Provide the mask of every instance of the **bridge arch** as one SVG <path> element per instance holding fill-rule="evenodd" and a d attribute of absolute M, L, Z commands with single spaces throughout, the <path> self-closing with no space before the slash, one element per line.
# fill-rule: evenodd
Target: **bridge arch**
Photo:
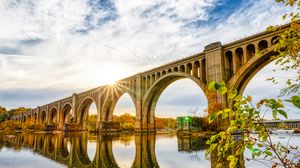
<path fill-rule="evenodd" d="M 234 75 L 232 76 L 228 82 L 228 85 L 238 90 L 239 94 L 243 94 L 244 91 L 249 82 L 255 75 L 258 72 L 264 67 L 273 61 L 275 60 L 270 57 L 277 55 L 276 54 L 273 50 L 274 50 L 274 46 L 273 46 L 266 48 L 268 44 L 266 40 L 263 40 L 258 43 L 259 48 L 259 52 L 262 54 L 258 54 L 252 57 L 248 60 L 247 65 L 240 67 Z"/>
<path fill-rule="evenodd" d="M 37 121 L 38 117 L 38 113 L 36 112 L 33 113 L 33 118 L 34 122 L 37 122 L 38 120 Z"/>
<path fill-rule="evenodd" d="M 97 102 L 95 99 L 89 96 L 85 98 L 84 98 L 79 105 L 79 106 L 77 114 L 78 123 L 81 124 L 81 125 L 84 130 L 87 129 L 87 124 L 90 108 L 93 103 L 94 103 L 96 107 L 96 112 L 98 116 L 99 112 L 98 110 L 99 108 Z"/>
<path fill-rule="evenodd" d="M 111 87 L 116 87 L 115 90 L 114 96 L 109 96 L 111 97 L 106 98 L 106 100 L 103 107 L 102 108 L 102 120 L 105 121 L 112 121 L 113 114 L 115 109 L 116 105 L 119 101 L 122 96 L 127 93 L 130 97 L 131 98 L 133 103 L 135 107 L 135 112 L 137 108 L 136 101 L 136 99 L 134 93 L 127 88 L 118 88 L 118 86 L 113 86 Z"/>
<path fill-rule="evenodd" d="M 25 123 L 27 118 L 26 117 L 24 114 L 23 119 L 24 124 Z"/>
<path fill-rule="evenodd" d="M 71 115 L 72 111 L 71 113 L 72 109 L 72 105 L 69 103 L 65 103 L 62 107 L 62 109 L 60 113 L 60 123 L 59 121 L 60 125 L 60 128 L 62 128 L 66 122 L 67 124 L 69 119 L 71 119 L 67 116 L 70 115 Z"/>
<path fill-rule="evenodd" d="M 143 98 L 143 103 L 142 108 L 143 106 L 143 113 L 142 111 L 143 117 L 143 128 L 148 130 L 155 129 L 155 109 L 157 102 L 159 98 L 163 92 L 169 85 L 178 80 L 183 79 L 189 79 L 193 81 L 198 85 L 200 89 L 204 94 L 207 98 L 206 91 L 206 84 L 202 82 L 196 77 L 193 74 L 192 69 L 188 68 L 192 66 L 192 64 L 187 64 L 186 72 L 189 72 L 189 74 L 180 72 L 169 73 L 158 80 L 150 87 Z"/>
<path fill-rule="evenodd" d="M 42 125 L 43 124 L 46 122 L 46 111 L 44 110 L 43 109 L 40 115 L 40 119 Z"/>
<path fill-rule="evenodd" d="M 31 125 L 33 120 L 32 118 L 33 118 L 31 113 L 30 112 L 27 116 L 27 122 L 28 120 Z"/>
<path fill-rule="evenodd" d="M 52 107 L 51 111 L 50 109 L 49 118 L 49 123 L 56 123 L 57 119 L 57 115 L 58 111 L 56 107 Z"/>

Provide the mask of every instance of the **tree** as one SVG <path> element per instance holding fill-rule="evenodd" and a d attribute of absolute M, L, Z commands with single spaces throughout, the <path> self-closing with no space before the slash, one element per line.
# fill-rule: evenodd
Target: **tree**
<path fill-rule="evenodd" d="M 88 131 L 96 131 L 97 130 L 96 126 L 97 128 L 97 115 L 90 115 L 89 117 L 88 115 L 87 127 Z"/>
<path fill-rule="evenodd" d="M 277 65 L 280 65 L 281 70 L 289 71 L 291 70 L 296 71 L 296 76 L 292 79 L 287 79 L 286 82 L 287 87 L 282 90 L 281 95 L 290 94 L 292 93 L 300 95 L 300 37 L 300 11 L 299 13 L 300 7 L 300 0 L 276 0 L 276 2 L 281 3 L 288 7 L 292 9 L 291 12 L 287 13 L 283 16 L 283 20 L 289 19 L 290 25 L 289 29 L 285 31 L 276 39 L 274 39 L 274 42 L 277 42 L 274 51 L 278 54 L 276 62 Z M 299 99 L 295 98 L 290 99 L 290 102 L 299 107 Z M 270 26 L 267 30 L 275 31 L 281 28 L 277 26 Z M 275 83 L 277 82 L 276 77 L 272 77 L 268 79 Z"/>
<path fill-rule="evenodd" d="M 220 94 L 226 94 L 228 101 L 228 107 L 214 114 L 209 116 L 209 122 L 211 123 L 217 119 L 220 119 L 228 122 L 228 126 L 225 130 L 215 134 L 207 142 L 210 146 L 208 153 L 212 155 L 216 155 L 220 161 L 217 165 L 217 167 L 222 167 L 226 164 L 229 164 L 229 167 L 240 167 L 242 163 L 240 161 L 243 156 L 244 150 L 249 149 L 252 153 L 252 159 L 269 159 L 272 163 L 271 167 L 276 167 L 280 166 L 288 168 L 296 167 L 300 167 L 300 161 L 299 147 L 297 146 L 286 145 L 279 142 L 274 143 L 264 123 L 264 119 L 260 116 L 264 112 L 262 107 L 272 112 L 273 119 L 278 119 L 278 116 L 288 117 L 286 112 L 284 110 L 283 100 L 279 99 L 264 99 L 255 105 L 252 102 L 252 97 L 250 96 L 243 97 L 242 95 L 238 95 L 236 90 L 231 89 L 222 82 L 221 83 L 213 82 L 209 84 L 209 89 L 217 92 Z M 284 4 L 285 6 L 293 8 L 292 12 L 288 13 L 283 16 L 283 19 L 290 19 L 290 27 L 279 36 L 279 38 L 275 39 L 277 43 L 274 49 L 276 56 L 276 64 L 280 66 L 282 70 L 289 71 L 296 71 L 296 75 L 292 78 L 286 80 L 286 87 L 281 90 L 281 95 L 287 95 L 292 96 L 287 101 L 292 103 L 295 107 L 300 109 L 300 38 L 300 7 L 300 0 L 276 0 L 276 2 Z M 273 31 L 280 29 L 280 27 L 272 26 L 267 29 Z M 275 83 L 278 81 L 274 76 L 268 79 Z M 250 133 L 257 132 L 257 136 Z"/>

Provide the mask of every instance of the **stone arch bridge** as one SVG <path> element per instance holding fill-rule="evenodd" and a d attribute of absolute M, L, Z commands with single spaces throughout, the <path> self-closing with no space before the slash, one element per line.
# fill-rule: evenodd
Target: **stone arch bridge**
<path fill-rule="evenodd" d="M 57 130 L 68 130 L 68 117 L 72 115 L 73 123 L 78 124 L 77 130 L 85 130 L 89 107 L 94 102 L 97 108 L 97 122 L 98 126 L 105 122 L 112 121 L 114 108 L 119 99 L 123 94 L 128 93 L 134 103 L 136 111 L 136 120 L 135 127 L 136 131 L 155 131 L 155 107 L 159 97 L 166 87 L 173 82 L 180 79 L 186 78 L 190 79 L 196 83 L 206 96 L 208 101 L 208 112 L 212 113 L 217 110 L 214 107 L 222 108 L 226 106 L 226 97 L 209 92 L 207 88 L 208 83 L 212 81 L 225 81 L 227 85 L 234 87 L 242 94 L 248 83 L 258 71 L 273 60 L 272 58 L 276 53 L 273 52 L 274 45 L 278 40 L 279 34 L 289 28 L 289 25 L 284 25 L 278 31 L 272 32 L 266 31 L 223 45 L 219 42 L 213 43 L 205 47 L 203 52 L 142 72 L 118 81 L 113 85 L 107 85 L 99 87 L 79 93 L 74 93 L 69 97 L 46 104 L 37 107 L 21 114 L 14 115 L 10 118 L 15 121 L 24 122 L 29 119 L 34 119 L 35 122 L 40 124 L 51 123 L 55 125 Z"/>

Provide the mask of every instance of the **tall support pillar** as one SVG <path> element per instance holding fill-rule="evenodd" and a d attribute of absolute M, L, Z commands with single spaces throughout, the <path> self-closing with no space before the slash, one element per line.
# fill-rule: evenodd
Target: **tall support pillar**
<path fill-rule="evenodd" d="M 37 115 L 36 124 L 38 124 L 40 120 L 40 108 L 41 107 L 37 106 Z"/>
<path fill-rule="evenodd" d="M 53 114 L 50 114 L 49 107 L 49 105 L 47 105 L 46 108 L 46 119 L 45 120 L 48 125 L 50 122 L 50 117 L 52 116 L 49 116 Z"/>
<path fill-rule="evenodd" d="M 75 93 L 73 93 L 72 98 L 72 117 L 73 117 L 75 122 L 77 122 L 76 107 L 76 100 L 77 94 Z"/>
<path fill-rule="evenodd" d="M 60 122 L 61 118 L 61 103 L 59 100 L 57 108 L 57 113 L 56 111 L 57 115 L 56 113 L 56 120 L 55 118 L 56 122 L 55 120 L 56 128 L 57 130 L 59 127 Z"/>
<path fill-rule="evenodd" d="M 139 74 L 136 79 L 135 82 L 136 80 L 135 86 L 136 84 L 135 91 L 134 90 L 136 98 L 135 103 L 136 110 L 135 127 L 135 131 L 139 132 L 142 131 L 148 128 L 143 128 L 146 127 L 146 123 L 144 123 L 144 119 L 142 107 L 142 103 L 143 93 L 141 93 L 147 89 L 145 89 L 147 82 L 142 82 L 142 76 Z"/>
<path fill-rule="evenodd" d="M 97 105 L 96 104 L 97 110 L 97 117 L 96 126 L 97 130 L 99 130 L 102 119 L 102 95 L 101 97 L 102 93 L 102 90 L 100 90 L 98 94 Z"/>
<path fill-rule="evenodd" d="M 225 81 L 226 78 L 224 68 L 225 66 L 222 48 L 220 41 L 216 43 L 213 43 L 205 47 L 204 53 L 205 52 L 207 79 L 208 84 L 213 81 L 219 82 L 224 81 Z M 208 106 L 208 114 L 212 114 L 226 107 L 226 98 L 224 95 L 220 95 L 213 91 L 209 91 L 207 90 Z M 216 124 L 217 129 L 223 129 L 224 123 L 219 121 Z"/>

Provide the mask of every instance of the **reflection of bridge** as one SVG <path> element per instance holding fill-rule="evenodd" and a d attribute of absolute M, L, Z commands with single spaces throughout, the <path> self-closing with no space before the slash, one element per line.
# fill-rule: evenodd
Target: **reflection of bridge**
<path fill-rule="evenodd" d="M 97 136 L 96 145 L 96 151 L 93 159 L 90 159 L 87 153 L 87 147 L 88 137 L 87 133 L 71 133 L 67 134 L 17 134 L 15 138 L 11 139 L 0 139 L 0 143 L 3 143 L 4 140 L 9 142 L 11 147 L 17 150 L 21 148 L 27 148 L 32 150 L 32 151 L 50 159 L 56 162 L 60 163 L 69 167 L 113 167 L 119 167 L 114 157 L 112 149 L 112 140 L 113 136 L 105 135 L 101 135 Z M 137 168 L 152 167 L 159 167 L 156 159 L 155 152 L 155 135 L 153 134 L 147 135 L 141 134 L 135 136 L 136 154 L 131 167 Z"/>
<path fill-rule="evenodd" d="M 115 106 L 119 99 L 124 93 L 128 93 L 133 100 L 136 110 L 136 122 L 135 126 L 137 131 L 155 131 L 155 107 L 159 97 L 166 87 L 175 81 L 184 78 L 190 79 L 196 83 L 205 94 L 208 100 L 208 110 L 210 114 L 226 106 L 226 97 L 207 91 L 207 84 L 212 81 L 225 81 L 228 85 L 232 86 L 242 94 L 248 83 L 259 70 L 272 61 L 271 56 L 274 56 L 273 48 L 279 33 L 288 28 L 287 24 L 280 30 L 276 32 L 263 32 L 231 43 L 224 45 L 217 43 L 213 43 L 205 47 L 203 52 L 153 69 L 140 73 L 119 81 L 114 85 L 109 85 L 103 86 L 80 93 L 75 93 L 71 96 L 48 104 L 37 107 L 22 114 L 12 116 L 12 120 L 23 122 L 32 118 L 38 123 L 49 123 L 57 125 L 58 129 L 63 130 L 67 129 L 66 125 L 68 116 L 71 115 L 77 125 L 76 129 L 86 129 L 86 122 L 90 105 L 94 102 L 97 108 L 97 122 L 99 126 L 101 122 L 112 120 L 113 112 Z M 260 54 L 254 54 L 259 52 Z"/>
<path fill-rule="evenodd" d="M 279 128 L 281 124 L 282 127 L 291 128 L 300 128 L 300 120 L 286 120 L 280 121 L 282 120 L 272 120 L 268 121 L 264 121 L 264 125 L 269 128 Z"/>

